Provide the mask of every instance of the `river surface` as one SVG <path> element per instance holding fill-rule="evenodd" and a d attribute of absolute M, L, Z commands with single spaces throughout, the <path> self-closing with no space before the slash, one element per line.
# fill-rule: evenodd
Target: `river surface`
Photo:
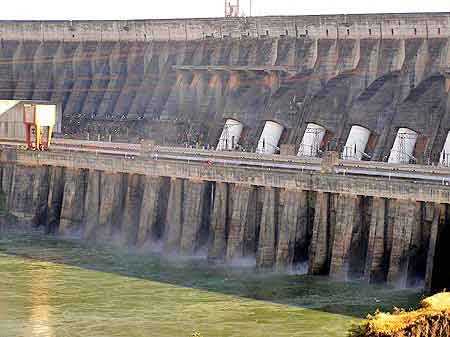
<path fill-rule="evenodd" d="M 325 278 L 296 275 L 258 274 L 248 267 L 230 269 L 223 267 L 208 266 L 204 261 L 192 259 L 180 260 L 168 260 L 153 254 L 90 244 L 74 240 L 64 240 L 36 235 L 1 234 L 0 239 L 0 337 L 108 337 L 112 336 L 129 337 L 190 337 L 196 332 L 205 337 L 272 337 L 285 336 L 318 337 L 325 336 L 336 337 L 345 336 L 350 325 L 378 307 L 388 310 L 395 306 L 408 308 L 418 301 L 420 294 L 414 290 L 398 290 L 366 285 L 362 282 L 336 283 Z"/>

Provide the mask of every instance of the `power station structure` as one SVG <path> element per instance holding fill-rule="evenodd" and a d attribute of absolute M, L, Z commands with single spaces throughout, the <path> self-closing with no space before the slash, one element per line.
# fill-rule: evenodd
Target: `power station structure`
<path fill-rule="evenodd" d="M 116 21 L 0 22 L 0 155 L 2 188 L 11 216 L 20 225 L 43 223 L 47 231 L 67 235 L 77 233 L 88 239 L 119 238 L 129 246 L 158 244 L 165 252 L 190 256 L 208 251 L 208 259 L 232 263 L 248 257 L 261 270 L 286 270 L 305 263 L 311 275 L 328 275 L 341 280 L 355 278 L 401 286 L 422 286 L 427 290 L 449 288 L 450 278 L 446 262 L 450 257 L 450 90 L 450 13 L 370 14 L 352 15 L 240 17 L 239 2 L 226 1 L 225 18 L 207 19 Z M 36 153 L 15 148 L 27 140 L 28 146 L 40 149 L 49 145 L 40 131 L 44 125 L 50 131 L 52 124 L 67 137 L 53 141 L 53 150 Z M 56 117 L 40 119 L 39 106 L 56 104 Z"/>

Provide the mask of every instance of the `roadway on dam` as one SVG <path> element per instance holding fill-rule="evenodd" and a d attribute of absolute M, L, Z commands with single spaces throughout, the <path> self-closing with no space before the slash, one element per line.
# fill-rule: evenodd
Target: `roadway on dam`
<path fill-rule="evenodd" d="M 141 144 L 105 142 L 67 139 L 55 139 L 50 149 L 51 152 L 65 152 L 69 151 L 102 154 L 133 158 L 144 155 L 154 160 L 171 161 L 178 161 L 190 163 L 202 163 L 208 166 L 218 165 L 223 166 L 235 166 L 253 168 L 263 168 L 277 170 L 283 170 L 309 172 L 319 172 L 324 170 L 324 160 L 316 158 L 302 158 L 291 156 L 286 156 L 259 154 L 244 152 L 224 152 L 178 147 L 169 147 L 157 146 L 143 153 Z M 339 160 L 331 166 L 334 173 L 346 176 L 360 176 L 404 179 L 415 182 L 417 181 L 450 186 L 450 167 L 438 166 L 389 164 L 380 162 Z M 18 148 L 25 146 L 25 142 L 21 140 L 0 139 L 0 146 Z"/>

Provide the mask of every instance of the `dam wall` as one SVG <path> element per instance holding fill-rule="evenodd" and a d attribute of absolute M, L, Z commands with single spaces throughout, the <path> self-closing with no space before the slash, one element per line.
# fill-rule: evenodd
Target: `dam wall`
<path fill-rule="evenodd" d="M 399 128 L 407 127 L 420 134 L 413 155 L 421 163 L 437 162 L 448 132 L 448 90 L 450 86 L 446 73 L 450 65 L 450 13 L 418 13 L 414 14 L 351 15 L 152 20 L 108 21 L 58 21 L 50 22 L 0 21 L 0 99 L 29 99 L 54 101 L 62 105 L 64 133 L 76 137 L 125 139 L 131 141 L 146 138 L 170 145 L 185 144 L 217 145 L 226 119 L 234 119 L 243 124 L 243 133 L 235 142 L 248 151 L 254 151 L 266 121 L 275 121 L 284 127 L 279 145 L 290 144 L 298 150 L 308 122 L 325 127 L 328 134 L 321 147 L 342 151 L 352 126 L 359 125 L 371 131 L 371 138 L 366 151 L 371 160 L 386 160 Z"/>
<path fill-rule="evenodd" d="M 77 141 L 43 152 L 14 150 L 3 139 L 0 157 L 1 195 L 0 225 L 4 230 L 43 230 L 50 234 L 116 243 L 125 246 L 158 251 L 168 255 L 202 256 L 216 262 L 234 264 L 248 263 L 264 271 L 302 271 L 314 275 L 328 275 L 339 280 L 360 279 L 403 287 L 423 286 L 426 290 L 449 288 L 450 280 L 446 268 L 448 257 L 450 190 L 448 184 L 448 157 L 444 150 L 450 129 L 450 13 L 419 13 L 413 14 L 347 15 L 167 20 L 107 21 L 0 22 L 0 100 L 53 102 L 62 108 L 62 135 L 77 139 L 109 140 L 165 145 L 165 159 L 150 156 L 151 151 L 136 150 L 135 144 L 126 144 L 125 152 L 99 153 L 84 143 L 71 152 Z M 221 140 L 224 151 L 201 151 L 202 147 L 215 150 Z M 316 145 L 310 126 L 320 138 Z M 343 164 L 340 156 L 354 161 Z M 228 132 L 226 125 L 239 128 Z M 191 161 L 199 156 L 208 161 Z M 314 157 L 307 160 L 296 153 Z"/>
<path fill-rule="evenodd" d="M 330 171 L 281 173 L 268 169 L 210 166 L 199 163 L 179 163 L 142 157 L 131 158 L 85 153 L 38 153 L 16 150 L 3 150 L 1 156 L 2 226 L 8 230 L 41 230 L 62 236 L 101 241 L 178 256 L 202 256 L 212 262 L 232 264 L 249 264 L 262 271 L 307 272 L 312 275 L 328 275 L 338 280 L 363 279 L 373 283 L 385 283 L 400 287 L 423 287 L 427 290 L 444 288 L 450 284 L 445 268 L 450 253 L 447 248 L 449 222 L 450 188 L 444 184 L 433 184 L 389 178 L 347 177 Z"/>

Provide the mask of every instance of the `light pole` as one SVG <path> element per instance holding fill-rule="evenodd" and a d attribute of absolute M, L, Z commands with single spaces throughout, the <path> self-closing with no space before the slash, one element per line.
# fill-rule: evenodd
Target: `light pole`
<path fill-rule="evenodd" d="M 249 0 L 250 2 L 249 17 L 252 17 L 252 0 Z"/>

